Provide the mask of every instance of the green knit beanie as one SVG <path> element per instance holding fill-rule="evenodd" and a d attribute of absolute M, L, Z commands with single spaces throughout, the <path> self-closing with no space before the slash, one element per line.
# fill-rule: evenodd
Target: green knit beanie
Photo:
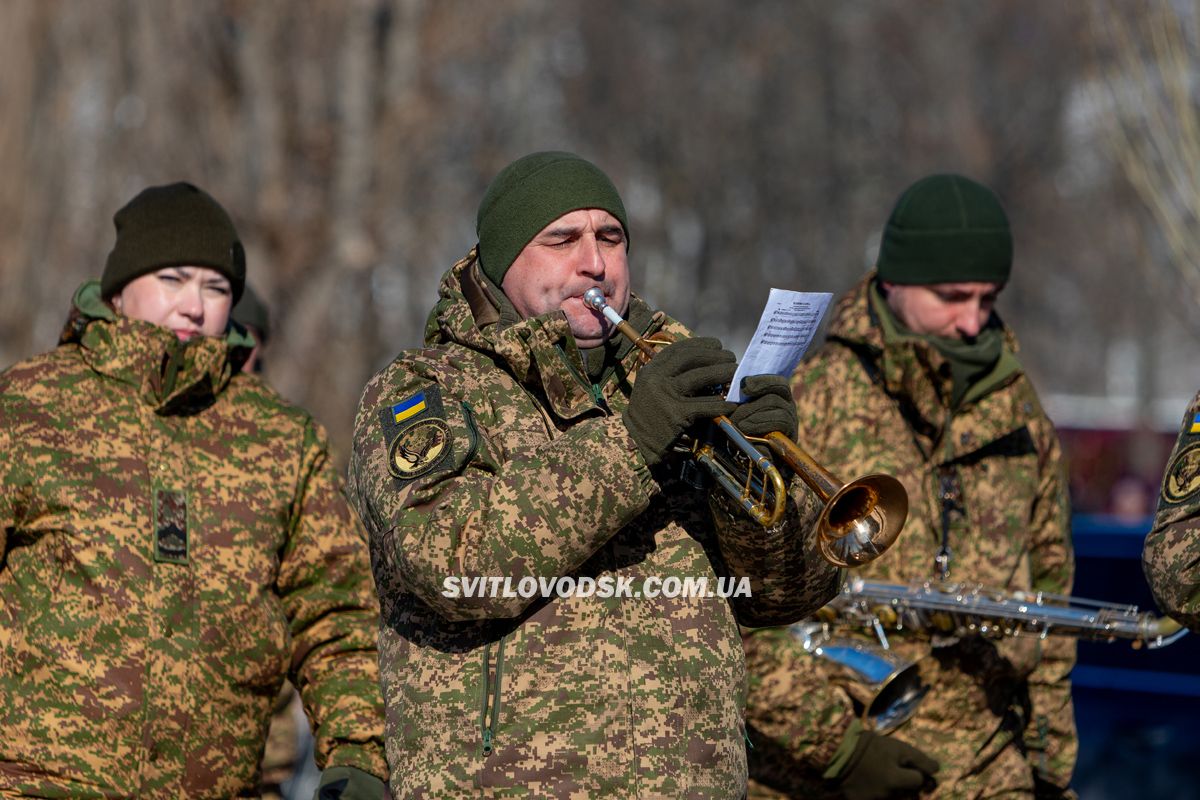
<path fill-rule="evenodd" d="M 101 282 L 102 297 L 110 298 L 131 280 L 164 267 L 179 266 L 195 266 L 213 268 L 231 281 L 234 304 L 242 295 L 246 271 L 244 250 L 228 213 L 206 192 L 188 183 L 180 183 L 147 188 L 116 212 L 114 219 L 117 235 L 116 243 L 108 256 Z"/>
<path fill-rule="evenodd" d="M 554 151 L 532 153 L 508 165 L 491 182 L 478 209 L 476 230 L 479 238 L 479 257 L 483 273 L 499 286 L 511 264 L 536 234 L 554 220 L 571 211 L 590 208 L 602 209 L 613 215 L 624 227 L 627 251 L 629 244 L 629 228 L 626 212 L 618 192 L 608 176 L 593 164 L 571 153 Z"/>
<path fill-rule="evenodd" d="M 885 226 L 877 264 L 879 279 L 898 284 L 929 284 L 959 282 L 1007 282 L 1011 271 L 1013 252 L 1012 238 L 1007 216 L 997 197 L 990 189 L 961 175 L 937 174 L 918 180 L 900 196 Z"/>

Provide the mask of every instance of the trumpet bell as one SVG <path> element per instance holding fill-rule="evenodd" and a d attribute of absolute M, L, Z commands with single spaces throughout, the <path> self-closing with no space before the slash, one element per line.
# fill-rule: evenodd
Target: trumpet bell
<path fill-rule="evenodd" d="M 817 523 L 819 544 L 823 557 L 839 567 L 856 567 L 874 560 L 885 552 L 899 536 L 908 515 L 908 494 L 897 479 L 884 474 L 871 474 L 852 481 L 843 486 L 830 497 Z"/>

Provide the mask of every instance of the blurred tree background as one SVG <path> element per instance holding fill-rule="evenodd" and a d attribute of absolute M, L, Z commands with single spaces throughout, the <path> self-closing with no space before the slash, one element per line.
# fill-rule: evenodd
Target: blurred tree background
<path fill-rule="evenodd" d="M 0 368 L 54 345 L 75 286 L 100 273 L 114 238 L 112 214 L 144 186 L 190 179 L 230 209 L 247 247 L 250 277 L 276 318 L 266 375 L 287 397 L 309 408 L 330 430 L 336 455 L 344 463 L 360 388 L 400 350 L 417 344 L 441 274 L 473 245 L 476 206 L 492 175 L 514 158 L 539 149 L 571 149 L 593 160 L 614 178 L 630 213 L 634 286 L 653 303 L 738 351 L 750 337 L 770 286 L 841 293 L 869 269 L 894 198 L 927 172 L 959 171 L 996 189 L 1009 210 L 1016 241 L 1016 271 L 999 309 L 1023 342 L 1022 358 L 1057 424 L 1104 435 L 1065 439 L 1073 461 L 1073 497 L 1079 510 L 1113 510 L 1112 488 L 1132 477 L 1132 517 L 1142 525 L 1184 406 L 1200 384 L 1200 135 L 1199 0 L 922 0 L 161 0 L 0 0 Z M 1089 800 L 1128 796 L 1195 798 L 1194 696 L 1167 687 L 1162 695 L 1113 690 L 1108 701 L 1076 704 L 1087 741 L 1075 784 Z M 1140 529 L 1135 526 L 1125 576 L 1106 583 L 1122 599 L 1140 585 Z M 1170 684 L 1166 666 L 1146 659 L 1128 670 L 1142 688 Z"/>
<path fill-rule="evenodd" d="M 930 171 L 960 171 L 997 189 L 1009 210 L 1016 237 L 1016 269 L 1000 309 L 1023 341 L 1023 357 L 1057 421 L 1173 428 L 1198 381 L 1196 293 L 1179 289 L 1199 251 L 1179 244 L 1154 201 L 1163 174 L 1196 175 L 1195 130 L 1176 161 L 1148 151 L 1146 132 L 1195 101 L 1194 8 L 1176 3 L 910 2 L 903 0 L 646 0 L 606 3 L 523 0 L 4 0 L 0 16 L 0 364 L 52 347 L 76 284 L 99 274 L 113 241 L 112 213 L 144 186 L 187 178 L 206 188 L 231 210 L 247 245 L 250 279 L 271 306 L 278 330 L 269 352 L 269 380 L 329 426 L 339 457 L 344 460 L 355 406 L 364 381 L 403 348 L 417 344 L 440 274 L 473 245 L 475 206 L 492 175 L 512 159 L 536 149 L 570 149 L 592 159 L 612 175 L 630 210 L 634 288 L 671 313 L 739 349 L 747 341 L 770 286 L 841 292 L 868 269 L 892 201 L 907 184 Z M 1142 23 L 1150 11 L 1175 19 L 1186 79 L 1182 89 L 1142 68 L 1162 55 Z"/>

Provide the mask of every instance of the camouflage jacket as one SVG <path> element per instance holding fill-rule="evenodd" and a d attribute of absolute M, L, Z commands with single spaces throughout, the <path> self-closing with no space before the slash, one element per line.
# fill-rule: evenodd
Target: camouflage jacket
<path fill-rule="evenodd" d="M 1145 574 L 1160 609 L 1194 631 L 1200 632 L 1200 393 L 1188 407 L 1181 429 L 1164 475 L 1157 511 L 1152 529 L 1145 541 L 1143 560 Z"/>
<path fill-rule="evenodd" d="M 976 383 L 954 415 L 949 412 L 951 377 L 941 355 L 924 340 L 911 337 L 886 340 L 870 298 L 870 276 L 837 302 L 826 342 L 795 374 L 792 388 L 798 404 L 801 441 L 818 461 L 843 478 L 879 471 L 899 478 L 910 496 L 910 512 L 904 531 L 888 554 L 855 572 L 866 579 L 896 583 L 922 582 L 936 578 L 935 558 L 942 546 L 945 511 L 950 579 L 1011 591 L 1031 588 L 1069 594 L 1073 575 L 1065 469 L 1056 434 L 1015 357 L 1016 341 L 1006 329 L 1006 352 L 991 375 Z M 928 637 L 888 634 L 893 650 L 918 662 L 930 690 L 916 715 L 895 734 L 941 760 L 938 797 L 971 796 L 982 787 L 1031 792 L 1034 767 L 1043 779 L 1065 788 L 1072 772 L 1075 753 L 1073 714 L 1067 677 L 1074 660 L 1074 641 L 1062 639 L 990 641 L 972 637 L 932 650 Z M 750 676 L 751 776 L 793 794 L 819 796 L 822 774 L 846 755 L 847 733 L 864 699 L 862 687 L 847 683 L 831 663 L 807 655 L 786 628 L 753 632 L 745 638 Z M 751 795 L 777 796 L 763 785 Z"/>
<path fill-rule="evenodd" d="M 256 796 L 259 763 L 273 701 L 286 674 L 299 687 L 315 730 L 318 764 L 348 764 L 383 777 L 382 702 L 377 682 L 377 611 L 363 534 L 343 497 L 319 425 L 254 377 L 234 374 L 252 342 L 239 334 L 181 343 L 165 328 L 115 315 L 99 298 L 99 283 L 91 282 L 77 292 L 75 313 L 57 349 L 15 365 L 0 375 L 0 694 L 0 796 L 66 797 L 213 798 Z"/>
<path fill-rule="evenodd" d="M 813 496 L 795 489 L 786 520 L 767 531 L 696 490 L 650 473 L 621 419 L 640 362 L 631 347 L 603 385 L 591 385 L 562 312 L 518 321 L 501 319 L 506 300 L 481 275 L 471 254 L 446 274 L 426 330 L 426 349 L 406 351 L 368 383 L 359 407 L 348 489 L 368 527 L 382 609 L 381 656 L 393 794 L 397 797 L 741 797 L 746 779 L 743 722 L 745 671 L 735 617 L 750 621 L 793 620 L 826 602 L 836 588 L 838 572 L 816 558 L 807 533 L 816 514 Z M 696 577 L 715 585 L 719 576 L 751 576 L 752 598 L 556 596 L 451 597 L 444 594 L 446 578 L 508 577 L 511 583 L 558 576 L 630 581 L 640 594 L 644 578 Z M 647 320 L 650 329 L 686 336 L 684 328 L 635 299 L 630 318 Z"/>

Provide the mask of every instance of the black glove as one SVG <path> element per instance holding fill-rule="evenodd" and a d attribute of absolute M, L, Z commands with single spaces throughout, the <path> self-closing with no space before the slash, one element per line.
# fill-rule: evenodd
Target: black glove
<path fill-rule="evenodd" d="M 781 431 L 794 441 L 798 430 L 797 414 L 788 379 L 780 376 L 769 374 L 745 377 L 742 381 L 741 392 L 746 399 L 729 416 L 731 421 L 743 434 L 760 437 L 773 431 Z"/>
<path fill-rule="evenodd" d="M 840 787 L 847 800 L 884 800 L 888 798 L 914 797 L 927 782 L 934 784 L 932 777 L 940 768 L 940 764 L 920 750 L 900 740 L 880 735 L 872 731 L 863 731 L 852 755 L 842 773 Z"/>
<path fill-rule="evenodd" d="M 623 413 L 623 421 L 648 465 L 653 467 L 662 461 L 681 434 L 695 422 L 730 413 L 737 406 L 712 393 L 713 387 L 728 384 L 736 369 L 736 357 L 715 338 L 693 338 L 680 340 L 666 347 L 638 371 L 628 406 Z"/>
<path fill-rule="evenodd" d="M 383 781 L 376 777 L 355 767 L 345 766 L 336 766 L 325 769 L 322 773 L 318 787 L 312 800 L 382 800 L 385 796 L 385 787 Z"/>
<path fill-rule="evenodd" d="M 1034 780 L 1034 797 L 1038 800 L 1078 800 L 1078 796 L 1076 792 L 1069 787 L 1065 788 L 1043 778 L 1035 771 Z"/>

